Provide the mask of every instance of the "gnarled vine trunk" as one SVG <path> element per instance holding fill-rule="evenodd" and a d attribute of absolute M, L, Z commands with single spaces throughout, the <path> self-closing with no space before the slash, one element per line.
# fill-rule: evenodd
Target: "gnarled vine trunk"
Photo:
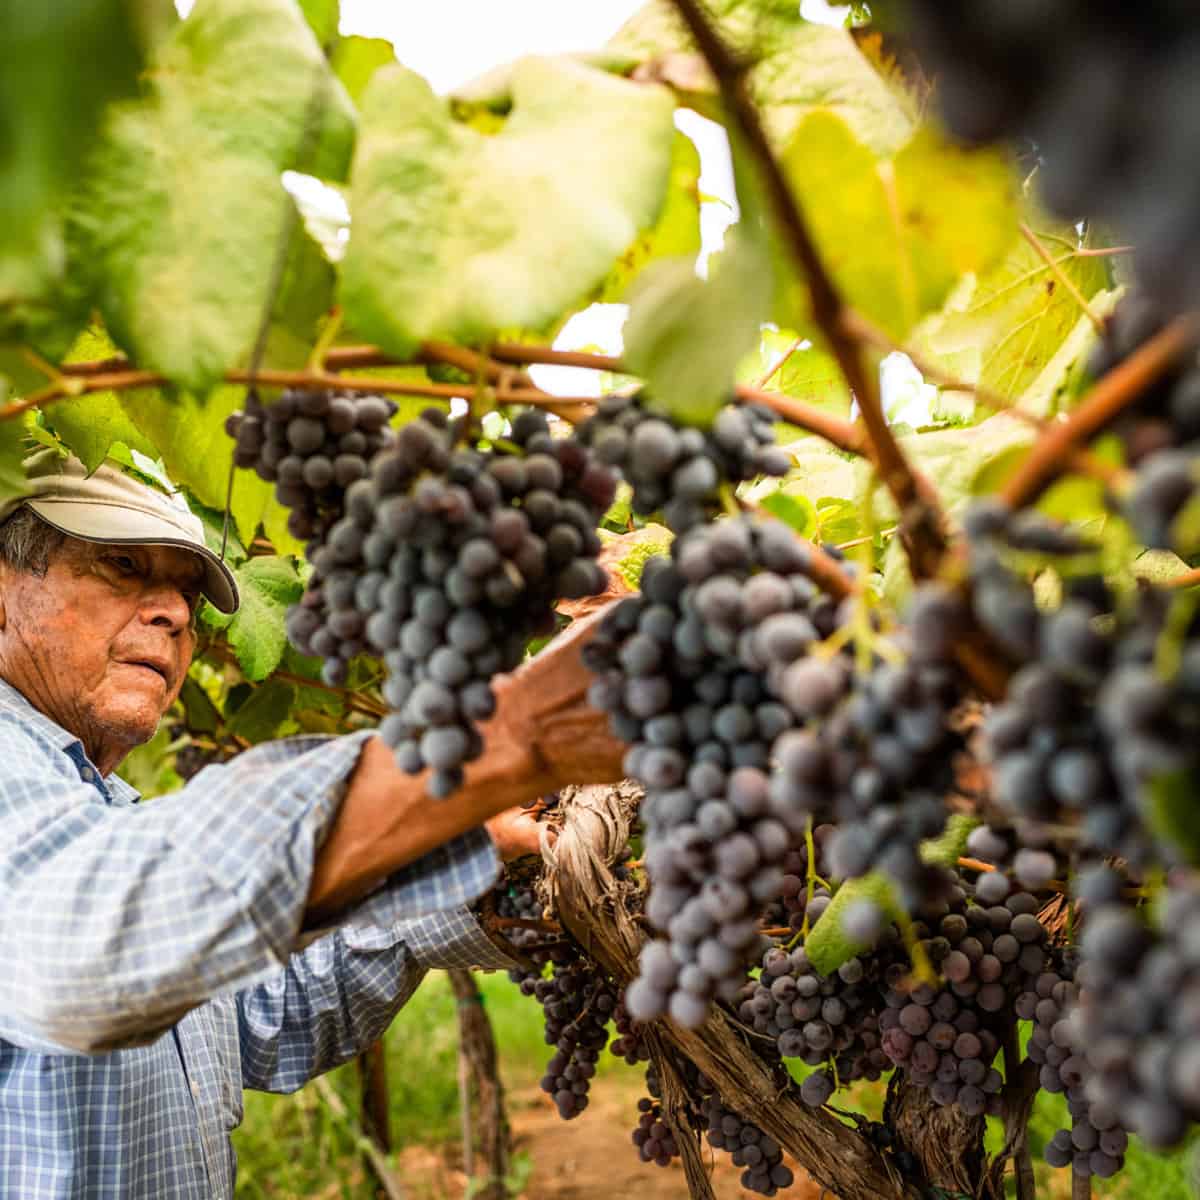
<path fill-rule="evenodd" d="M 692 1197 L 712 1196 L 698 1145 L 698 1133 L 688 1126 L 682 1112 L 682 1086 L 662 1049 L 669 1046 L 697 1065 L 716 1086 L 726 1104 L 760 1126 L 818 1182 L 844 1200 L 913 1200 L 919 1189 L 902 1178 L 863 1135 L 829 1111 L 805 1106 L 779 1073 L 753 1051 L 749 1041 L 756 1036 L 718 1009 L 695 1031 L 664 1019 L 648 1029 L 648 1041 L 662 1078 L 664 1107 L 680 1145 Z M 567 789 L 562 795 L 565 821 L 553 850 L 548 850 L 547 886 L 551 903 L 565 926 L 586 950 L 622 984 L 634 978 L 645 933 L 624 902 L 632 885 L 617 880 L 608 867 L 627 843 L 631 819 L 639 793 L 634 784 Z M 965 1118 L 954 1109 L 937 1107 L 923 1092 L 898 1084 L 893 1089 L 892 1103 L 898 1136 L 920 1163 L 928 1183 L 951 1195 L 993 1197 L 996 1188 L 982 1149 L 983 1120 Z"/>

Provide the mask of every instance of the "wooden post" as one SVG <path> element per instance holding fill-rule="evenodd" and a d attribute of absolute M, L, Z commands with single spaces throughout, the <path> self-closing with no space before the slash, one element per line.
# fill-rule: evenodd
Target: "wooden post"
<path fill-rule="evenodd" d="M 472 974 L 468 970 L 450 969 L 447 973 L 457 1001 L 460 1036 L 460 1063 L 465 1062 L 468 1066 L 478 1108 L 477 1135 L 485 1179 L 484 1186 L 474 1193 L 478 1200 L 505 1200 L 511 1142 L 511 1134 L 505 1110 L 503 1086 L 498 1073 L 496 1046 L 490 1020 L 483 1006 L 483 998 Z M 464 1146 L 464 1162 L 473 1164 L 474 1146 Z M 463 1127 L 468 1131 L 471 1127 L 468 1120 Z"/>
<path fill-rule="evenodd" d="M 381 1038 L 356 1058 L 360 1082 L 362 1122 L 365 1132 L 385 1154 L 392 1150 L 389 1093 L 384 1043 Z"/>

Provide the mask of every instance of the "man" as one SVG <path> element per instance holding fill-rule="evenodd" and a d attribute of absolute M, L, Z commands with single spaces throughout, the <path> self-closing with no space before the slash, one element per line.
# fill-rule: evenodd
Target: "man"
<path fill-rule="evenodd" d="M 208 1200 L 233 1195 L 235 1162 L 228 1134 L 240 1121 L 242 1087 L 288 1091 L 352 1056 L 379 1036 L 430 966 L 507 966 L 465 906 L 493 885 L 499 864 L 485 821 L 512 850 L 528 844 L 509 808 L 569 781 L 618 778 L 621 750 L 586 703 L 576 634 L 497 685 L 498 711 L 485 729 L 487 750 L 456 797 L 430 802 L 377 737 L 295 738 L 254 748 L 224 766 L 206 768 L 180 792 L 145 805 L 113 771 L 130 749 L 148 739 L 180 690 L 194 649 L 193 615 L 202 595 L 228 613 L 239 603 L 233 576 L 205 546 L 200 522 L 179 502 L 105 464 L 89 479 L 80 463 L 48 450 L 33 459 L 29 497 L 0 507 L 0 963 L 0 1199 Z"/>

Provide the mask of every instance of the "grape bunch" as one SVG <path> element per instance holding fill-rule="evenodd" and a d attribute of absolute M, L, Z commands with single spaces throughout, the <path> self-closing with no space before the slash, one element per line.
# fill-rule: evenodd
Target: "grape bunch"
<path fill-rule="evenodd" d="M 632 511 L 645 516 L 661 511 L 668 526 L 680 534 L 702 524 L 721 509 L 720 487 L 763 476 L 783 476 L 790 470 L 790 458 L 774 441 L 775 414 L 765 406 L 730 404 L 721 409 L 709 430 L 680 426 L 652 412 L 642 395 L 611 394 L 602 399 L 595 414 L 579 425 L 577 435 L 601 460 L 618 468 L 633 490 Z"/>
<path fill-rule="evenodd" d="M 1133 487 L 1118 502 L 1142 543 L 1153 548 L 1176 550 L 1186 557 L 1199 548 L 1187 527 L 1187 514 L 1200 486 L 1196 455 L 1200 452 L 1200 367 L 1194 352 L 1143 390 L 1134 403 L 1117 416 L 1110 426 L 1121 438 L 1128 461 L 1137 468 Z M 1105 323 L 1105 335 L 1089 361 L 1089 373 L 1097 379 L 1119 365 L 1166 324 L 1168 314 L 1145 293 L 1136 291 L 1125 297 Z"/>
<path fill-rule="evenodd" d="M 1008 650 L 1018 665 L 1003 702 L 992 709 L 985 722 L 985 740 L 993 765 L 992 798 L 998 811 L 1013 821 L 1026 850 L 1021 869 L 1043 874 L 1055 854 L 1065 862 L 1064 848 L 1083 863 L 1116 853 L 1137 867 L 1161 859 L 1171 864 L 1175 853 L 1146 822 L 1154 789 L 1173 778 L 1193 777 L 1200 764 L 1196 735 L 1200 732 L 1200 649 L 1196 649 L 1200 623 L 1193 619 L 1172 632 L 1179 652 L 1164 676 L 1158 650 L 1168 625 L 1171 598 L 1163 590 L 1143 587 L 1128 597 L 1115 597 L 1099 578 L 1087 573 L 1064 579 L 1064 598 L 1056 609 L 1039 610 L 1031 587 L 1005 560 L 1016 519 L 999 503 L 979 504 L 968 516 L 974 610 L 980 625 Z M 1070 846 L 1056 849 L 1047 829 L 1072 825 L 1079 833 Z M 1071 534 L 1044 527 L 1037 545 L 1051 547 Z M 1038 525 L 1025 521 L 1016 549 L 1026 549 Z"/>
<path fill-rule="evenodd" d="M 726 1106 L 715 1090 L 711 1090 L 703 1102 L 701 1112 L 707 1130 L 706 1141 L 715 1149 L 728 1151 L 734 1165 L 744 1168 L 740 1181 L 747 1190 L 769 1197 L 775 1195 L 779 1189 L 789 1187 L 794 1181 L 793 1171 L 782 1162 L 782 1151 L 778 1144 L 757 1126 Z M 709 1082 L 701 1079 L 701 1088 Z"/>
<path fill-rule="evenodd" d="M 883 965 L 894 958 L 898 936 L 891 926 L 869 954 L 852 957 L 824 978 L 813 968 L 802 945 L 790 950 L 775 945 L 764 953 L 759 979 L 750 986 L 737 1011 L 740 1019 L 760 1033 L 774 1038 L 781 1058 L 797 1058 L 815 1068 L 834 1060 L 838 1079 L 843 1085 L 859 1078 L 877 1079 L 890 1064 L 881 1047 L 878 1017 L 880 1006 L 879 980 Z M 832 1094 L 833 1074 L 821 1072 L 808 1076 L 800 1091 L 805 1102 L 820 1105 Z"/>
<path fill-rule="evenodd" d="M 1195 167 L 1200 156 L 1200 129 L 1196 121 L 1195 80 L 1200 74 L 1200 44 L 1195 37 L 1195 13 L 1190 5 L 1161 0 L 1134 6 L 1097 6 L 1081 0 L 1019 5 L 1007 0 L 976 0 L 972 3 L 908 0 L 905 10 L 916 46 L 927 69 L 937 74 L 941 113 L 953 133 L 970 142 L 1023 138 L 1037 147 L 1039 191 L 1049 207 L 1067 219 L 1094 218 L 1117 228 L 1138 247 L 1137 264 L 1143 283 L 1174 308 L 1192 307 L 1200 297 L 1200 279 L 1195 252 L 1200 233 L 1194 189 Z"/>
<path fill-rule="evenodd" d="M 1037 915 L 1038 901 L 1028 892 L 1015 892 L 998 905 L 965 904 L 962 889 L 957 889 L 936 919 L 932 917 L 916 927 L 925 956 L 940 970 L 940 983 L 914 982 L 903 963 L 892 964 L 885 973 L 884 1009 L 879 1018 L 883 1050 L 892 1062 L 903 1067 L 910 1082 L 927 1089 L 938 1105 L 956 1105 L 966 1116 L 996 1115 L 1003 1078 L 991 1064 L 1000 1048 L 1003 1032 L 1027 977 L 1038 973 L 1047 965 L 1046 932 Z"/>
<path fill-rule="evenodd" d="M 1200 964 L 1196 932 L 1200 927 L 1200 893 L 1194 878 L 1173 873 L 1164 892 L 1159 925 L 1146 924 L 1137 912 L 1116 902 L 1092 909 L 1084 923 L 1075 978 L 1079 986 L 1078 1002 L 1068 1015 L 1070 1046 L 1083 1061 L 1082 1079 L 1091 1125 L 1102 1132 L 1120 1127 L 1137 1133 L 1153 1148 L 1169 1148 L 1182 1142 L 1190 1123 L 1200 1118 Z M 1115 1149 L 1122 1141 L 1109 1139 Z"/>
<path fill-rule="evenodd" d="M 368 648 L 382 657 L 389 673 L 382 692 L 390 710 L 379 730 L 404 771 L 415 774 L 432 767 L 427 790 L 432 797 L 444 797 L 461 785 L 464 765 L 480 755 L 483 743 L 476 724 L 494 713 L 491 677 L 519 665 L 531 635 L 554 631 L 557 600 L 600 593 L 607 582 L 596 558 L 601 546 L 594 527 L 614 496 L 616 477 L 572 437 L 553 437 L 543 413 L 526 409 L 513 418 L 511 441 L 485 447 L 471 442 L 465 423 L 449 422 L 439 410 L 429 410 L 401 429 L 393 446 L 373 459 L 370 474 L 347 490 L 344 512 L 311 559 L 315 570 L 306 595 L 289 620 L 289 634 L 302 653 L 335 652 L 341 678 L 352 651 Z"/>
<path fill-rule="evenodd" d="M 237 467 L 253 469 L 261 479 L 275 484 L 278 503 L 289 509 L 288 528 L 300 540 L 318 539 L 341 514 L 347 487 L 368 474 L 373 457 L 392 443 L 395 434 L 388 424 L 397 410 L 394 402 L 382 396 L 289 388 L 272 404 L 264 405 L 253 390 L 248 391 L 245 410 L 232 413 L 226 421 L 226 432 L 236 440 L 234 460 Z"/>
<path fill-rule="evenodd" d="M 639 1120 L 631 1138 L 643 1162 L 652 1162 L 661 1167 L 667 1167 L 681 1154 L 674 1136 L 665 1122 L 661 1103 L 650 1098 L 644 1097 L 638 1100 Z"/>
<path fill-rule="evenodd" d="M 743 982 L 748 955 L 758 956 L 757 915 L 782 886 L 784 856 L 807 827 L 806 815 L 782 808 L 771 796 L 767 772 L 774 740 L 791 724 L 788 710 L 768 692 L 772 670 L 763 671 L 763 659 L 796 653 L 836 627 L 836 605 L 820 594 L 806 574 L 806 553 L 786 526 L 737 519 L 698 529 L 676 541 L 672 559 L 650 559 L 644 569 L 641 594 L 622 601 L 607 618 L 585 652 L 585 661 L 598 677 L 588 694 L 593 704 L 609 713 L 614 733 L 631 743 L 625 768 L 647 788 L 640 812 L 646 828 L 646 867 L 652 886 L 645 913 L 669 941 L 645 947 L 639 979 L 629 988 L 627 1003 L 636 1020 L 649 1020 L 667 1010 L 683 1025 L 699 1025 L 715 997 L 732 1000 Z M 743 603 L 758 622 L 750 628 L 736 615 Z"/>
<path fill-rule="evenodd" d="M 1115 1111 L 1087 1099 L 1087 1063 L 1076 1043 L 1076 1027 L 1071 1014 L 1078 1000 L 1079 989 L 1075 981 L 1076 954 L 1056 947 L 1042 972 L 1029 976 L 1015 1003 L 1015 1013 L 1022 1019 L 1034 1022 L 1026 1053 L 1039 1067 L 1039 1085 L 1049 1093 L 1065 1093 L 1072 1122 L 1071 1129 L 1058 1129 L 1044 1150 L 1047 1162 L 1054 1167 L 1071 1166 L 1075 1173 L 1109 1178 L 1121 1168 L 1129 1138 Z"/>
<path fill-rule="evenodd" d="M 787 926 L 796 931 L 810 928 L 820 917 L 831 902 L 833 894 L 827 881 L 832 877 L 825 848 L 836 832 L 835 827 L 824 823 L 811 830 L 815 853 L 814 872 L 810 880 L 808 848 L 804 843 L 794 845 L 785 856 L 781 864 L 783 875 L 778 896 L 769 902 L 763 913 L 763 924 L 768 927 Z"/>

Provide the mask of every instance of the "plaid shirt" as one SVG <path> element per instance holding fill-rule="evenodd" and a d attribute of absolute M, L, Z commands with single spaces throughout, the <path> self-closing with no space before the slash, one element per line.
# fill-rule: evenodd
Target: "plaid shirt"
<path fill-rule="evenodd" d="M 209 1200 L 233 1197 L 236 1163 L 228 1135 L 241 1121 L 243 1087 L 288 1092 L 353 1056 L 381 1034 L 431 966 L 509 967 L 464 906 L 493 885 L 499 867 L 487 832 L 477 829 L 405 868 L 355 909 L 348 922 L 302 946 L 301 926 L 314 855 L 366 735 L 290 739 L 254 748 L 227 765 L 206 768 L 179 792 L 142 806 L 134 789 L 116 776 L 101 778 L 76 739 L 36 710 L 14 689 L 0 681 L 0 960 L 9 965 L 0 976 L 0 1200 Z"/>

